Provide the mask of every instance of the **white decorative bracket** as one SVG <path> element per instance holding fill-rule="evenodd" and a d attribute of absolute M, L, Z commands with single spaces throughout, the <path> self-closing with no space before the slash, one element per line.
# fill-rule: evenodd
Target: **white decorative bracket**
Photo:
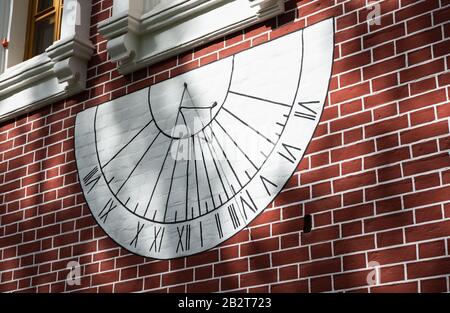
<path fill-rule="evenodd" d="M 284 12 L 284 0 L 170 0 L 114 0 L 113 16 L 99 25 L 99 32 L 108 40 L 107 47 L 111 60 L 119 63 L 119 72 L 126 74 L 188 50 L 200 45 L 275 16 Z"/>
<path fill-rule="evenodd" d="M 94 51 L 94 47 L 89 40 L 89 35 L 91 4 L 91 0 L 66 0 L 62 18 L 61 39 L 57 41 L 47 48 L 45 52 L 33 58 L 6 69 L 0 76 L 0 122 L 49 104 L 85 90 L 86 83 L 87 64 Z"/>

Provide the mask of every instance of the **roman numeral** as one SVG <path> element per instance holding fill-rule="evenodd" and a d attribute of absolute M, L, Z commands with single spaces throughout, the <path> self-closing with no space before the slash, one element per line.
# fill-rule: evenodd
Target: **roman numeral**
<path fill-rule="evenodd" d="M 296 159 L 292 151 L 293 150 L 301 151 L 301 149 L 297 147 L 282 143 L 282 147 L 283 147 L 285 151 L 282 152 L 287 152 L 288 156 L 284 153 L 280 152 L 277 153 L 291 163 L 295 164 Z"/>
<path fill-rule="evenodd" d="M 234 204 L 232 204 L 228 206 L 228 211 L 232 221 L 234 229 L 236 229 L 240 226 L 240 222 L 235 209 Z"/>
<path fill-rule="evenodd" d="M 318 101 L 309 101 L 307 102 L 298 102 L 298 105 L 302 107 L 301 108 L 300 111 L 296 111 L 294 112 L 294 116 L 310 120 L 314 121 L 315 120 L 317 116 L 317 112 L 307 106 L 309 104 L 314 104 L 321 103 Z"/>
<path fill-rule="evenodd" d="M 200 220 L 199 224 L 200 238 L 201 247 L 203 247 L 203 234 L 202 223 Z"/>
<path fill-rule="evenodd" d="M 247 201 L 244 197 L 240 196 L 241 205 L 244 215 L 244 217 L 247 221 L 247 217 L 246 208 L 250 209 L 254 214 L 257 210 L 257 208 L 251 196 L 248 191 L 249 190 L 246 190 L 246 194 L 247 194 L 248 199 Z"/>
<path fill-rule="evenodd" d="M 149 251 L 155 250 L 153 251 L 158 252 L 160 252 L 162 244 L 162 242 L 165 230 L 165 227 L 161 226 L 162 227 L 158 227 L 154 226 L 154 237 L 151 245 Z"/>
<path fill-rule="evenodd" d="M 263 184 L 265 189 L 269 196 L 271 196 L 271 193 L 270 192 L 267 184 L 271 185 L 276 188 L 279 187 L 276 184 L 264 177 L 265 176 L 260 175 L 260 178 Z"/>
<path fill-rule="evenodd" d="M 103 224 L 104 222 L 105 224 L 108 217 L 110 212 L 117 208 L 117 205 L 111 197 L 100 212 L 98 216 L 99 216 L 100 220 L 103 220 Z"/>
<path fill-rule="evenodd" d="M 176 251 L 177 253 L 181 249 L 182 252 L 186 250 L 190 250 L 190 242 L 191 230 L 190 223 L 186 225 L 181 227 L 180 231 L 180 227 L 177 227 L 178 238 L 178 242 Z"/>
<path fill-rule="evenodd" d="M 215 216 L 216 225 L 218 233 L 219 238 L 221 239 L 223 236 L 223 232 L 221 224 L 220 217 L 218 213 L 216 213 Z"/>
<path fill-rule="evenodd" d="M 141 226 L 141 223 L 138 221 L 136 232 L 136 234 L 133 240 L 131 241 L 130 246 L 134 244 L 135 249 L 136 247 L 138 242 L 139 236 L 145 225 L 144 222 Z"/>
<path fill-rule="evenodd" d="M 83 177 L 83 182 L 86 187 L 87 187 L 91 186 L 87 193 L 90 193 L 92 190 L 96 185 L 100 179 L 101 177 L 101 173 L 100 175 L 98 166 L 95 166 L 88 174 Z"/>

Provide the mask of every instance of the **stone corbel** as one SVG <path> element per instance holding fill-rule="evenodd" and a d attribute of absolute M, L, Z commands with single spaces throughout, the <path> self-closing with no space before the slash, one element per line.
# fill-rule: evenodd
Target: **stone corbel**
<path fill-rule="evenodd" d="M 85 88 L 87 67 L 87 63 L 93 53 L 94 49 L 93 45 L 88 41 L 82 39 L 74 35 L 73 37 L 65 38 L 56 42 L 45 51 L 54 64 L 53 71 L 58 80 L 59 83 L 67 83 L 67 89 L 77 89 L 81 90 Z"/>
<path fill-rule="evenodd" d="M 111 23 L 105 24 L 98 29 L 107 40 L 107 48 L 111 61 L 120 63 L 118 65 L 133 63 L 134 57 L 135 59 L 139 40 L 135 30 L 139 23 L 134 16 L 124 13 L 116 20 Z"/>

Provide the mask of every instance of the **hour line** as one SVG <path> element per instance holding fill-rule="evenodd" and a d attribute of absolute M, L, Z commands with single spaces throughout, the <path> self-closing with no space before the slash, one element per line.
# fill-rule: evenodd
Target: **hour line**
<path fill-rule="evenodd" d="M 177 164 L 178 160 L 178 155 L 180 143 L 180 140 L 178 140 L 177 143 L 177 151 L 174 164 L 170 181 L 168 193 L 166 201 L 166 204 L 164 212 L 163 220 L 164 222 L 166 221 L 166 217 L 167 211 L 168 206 L 173 183 L 173 179 Z M 175 222 L 176 220 L 176 215 L 175 217 Z"/>
<path fill-rule="evenodd" d="M 210 129 L 212 134 L 212 138 L 214 138 L 223 154 L 233 173 L 241 188 L 243 187 L 243 186 L 238 177 L 233 167 L 230 162 L 231 161 L 227 158 L 226 154 L 217 138 L 212 128 L 212 125 L 209 125 L 209 129 Z M 232 185 L 231 187 L 233 187 Z M 234 193 L 234 190 L 233 191 Z"/>
<path fill-rule="evenodd" d="M 236 95 L 245 97 L 249 98 L 266 102 L 278 105 L 285 107 L 291 108 L 291 106 L 283 103 L 270 100 L 254 96 L 237 92 L 233 91 L 228 91 L 231 93 Z"/>
<path fill-rule="evenodd" d="M 153 187 L 153 189 L 149 200 L 145 211 L 144 214 L 144 218 L 146 215 L 148 210 L 152 199 L 158 183 L 160 177 L 164 168 L 164 165 L 166 161 L 171 147 L 173 142 L 173 139 L 172 139 L 168 147 L 163 163 L 160 170 L 156 181 Z M 156 210 L 155 212 L 155 217 L 156 215 Z M 154 218 L 153 219 L 154 221 Z"/>
<path fill-rule="evenodd" d="M 214 121 L 220 126 L 225 133 L 230 139 L 234 144 L 247 159 L 256 170 L 258 170 L 258 168 L 247 155 L 239 146 L 234 140 L 228 133 L 225 129 L 219 122 L 216 118 Z"/>
<path fill-rule="evenodd" d="M 225 107 L 222 107 L 223 109 L 224 110 L 231 115 L 236 119 L 259 135 L 263 138 L 265 139 L 273 145 L 275 145 L 275 143 L 273 142 L 268 138 L 262 134 L 254 128 L 240 118 L 230 111 Z"/>
<path fill-rule="evenodd" d="M 199 145 L 202 156 L 203 163 L 205 170 L 208 184 L 211 196 L 214 208 L 216 207 L 213 194 L 211 185 L 209 177 L 208 171 L 205 160 L 203 150 L 200 139 L 198 139 L 199 143 Z"/>
<path fill-rule="evenodd" d="M 194 158 L 194 165 L 195 173 L 196 183 L 197 199 L 198 205 L 199 217 L 201 214 L 201 209 L 199 193 L 199 187 L 198 176 L 197 161 L 195 145 L 195 138 L 193 135 L 192 139 L 192 143 Z"/>
<path fill-rule="evenodd" d="M 204 128 L 202 131 L 205 137 L 206 139 L 207 137 L 207 146 L 212 157 L 214 165 L 220 180 L 222 186 L 228 201 L 229 197 L 224 184 L 223 181 L 223 180 L 216 162 L 216 158 L 218 161 L 219 159 L 215 150 L 213 146 L 212 148 L 210 144 L 211 138 L 208 138 L 204 130 Z M 223 171 L 223 169 L 221 166 L 221 170 Z M 214 149 L 214 154 L 213 152 Z M 220 163 L 219 164 L 220 166 Z"/>
<path fill-rule="evenodd" d="M 149 122 L 136 134 L 113 156 L 112 156 L 108 162 L 107 162 L 102 166 L 100 167 L 103 169 L 113 160 L 135 139 L 139 136 L 139 134 L 153 122 L 153 119 Z"/>
<path fill-rule="evenodd" d="M 143 159 L 154 143 L 158 137 L 160 133 L 159 131 L 158 133 L 148 147 L 136 164 L 133 169 L 117 191 L 115 195 L 117 196 L 121 190 L 125 185 L 128 181 L 140 163 Z"/>

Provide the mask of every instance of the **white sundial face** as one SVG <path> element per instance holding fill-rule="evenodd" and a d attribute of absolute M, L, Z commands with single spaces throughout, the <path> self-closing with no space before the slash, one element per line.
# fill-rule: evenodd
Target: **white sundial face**
<path fill-rule="evenodd" d="M 161 259 L 167 259 L 194 254 L 214 247 L 238 232 L 264 210 L 281 190 L 297 167 L 319 121 L 327 93 L 333 57 L 333 20 L 331 19 L 274 40 L 139 91 L 82 112 L 77 116 L 75 132 L 75 151 L 80 180 L 87 203 L 98 223 L 112 239 L 128 250 L 139 255 Z"/>

